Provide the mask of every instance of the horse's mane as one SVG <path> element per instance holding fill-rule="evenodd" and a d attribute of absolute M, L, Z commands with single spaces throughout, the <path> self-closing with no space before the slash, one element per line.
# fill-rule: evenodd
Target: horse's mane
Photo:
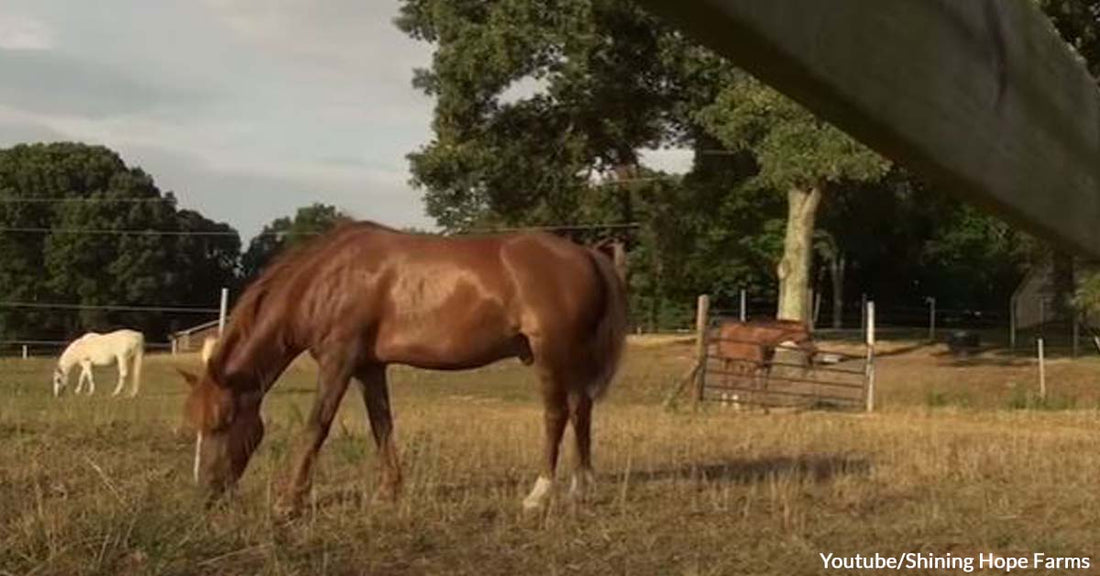
<path fill-rule="evenodd" d="M 273 287 L 288 279 L 305 262 L 313 259 L 348 234 L 369 230 L 397 232 L 395 229 L 369 221 L 341 222 L 332 229 L 297 246 L 289 247 L 277 254 L 254 281 L 244 290 L 231 312 L 225 331 L 210 360 L 208 367 L 217 382 L 224 385 L 224 368 L 228 357 L 239 344 L 251 336 L 264 303 Z"/>

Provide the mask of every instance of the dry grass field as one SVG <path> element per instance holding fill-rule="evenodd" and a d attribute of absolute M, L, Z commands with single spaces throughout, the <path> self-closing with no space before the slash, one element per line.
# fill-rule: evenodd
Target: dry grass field
<path fill-rule="evenodd" d="M 312 367 L 302 360 L 286 374 L 264 404 L 268 433 L 233 500 L 207 511 L 190 483 L 192 437 L 180 424 L 185 387 L 171 367 L 197 365 L 195 358 L 147 357 L 144 393 L 135 400 L 107 398 L 114 372 L 100 372 L 98 396 L 51 398 L 48 359 L 4 360 L 0 381 L 0 574 L 673 574 L 816 574 L 824 571 L 818 554 L 924 553 L 1092 556 L 1097 550 L 1100 501 L 1100 361 L 1055 360 L 1048 369 L 1051 397 L 1043 404 L 1030 397 L 1038 382 L 1033 364 L 990 354 L 956 363 L 938 347 L 886 342 L 878 367 L 881 410 L 872 415 L 833 412 L 763 413 L 709 406 L 662 411 L 660 399 L 687 364 L 692 345 L 672 339 L 631 345 L 622 373 L 608 399 L 596 408 L 595 451 L 599 485 L 592 501 L 578 507 L 559 497 L 545 514 L 523 514 L 519 504 L 535 476 L 542 425 L 533 375 L 514 361 L 467 373 L 432 373 L 395 368 L 392 376 L 398 440 L 406 474 L 405 496 L 397 503 L 374 502 L 375 458 L 358 395 L 349 395 L 320 460 L 311 508 L 296 521 L 280 522 L 270 516 L 271 487 L 312 398 Z M 560 474 L 565 478 L 570 462 L 568 450 Z"/>

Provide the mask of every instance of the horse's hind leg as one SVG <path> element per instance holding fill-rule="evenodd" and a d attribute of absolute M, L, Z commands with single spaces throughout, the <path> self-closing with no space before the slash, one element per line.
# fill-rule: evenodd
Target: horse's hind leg
<path fill-rule="evenodd" d="M 561 439 L 569 417 L 566 386 L 563 378 L 559 377 L 549 370 L 543 369 L 540 375 L 544 408 L 544 431 L 543 464 L 540 475 L 528 496 L 523 501 L 524 509 L 531 510 L 543 507 L 551 494 L 559 452 Z"/>
<path fill-rule="evenodd" d="M 591 460 L 591 418 L 593 402 L 590 396 L 583 392 L 575 392 L 569 395 L 570 417 L 574 432 L 576 455 L 575 469 L 570 489 L 570 496 L 576 499 L 584 499 L 594 483 L 594 475 Z"/>
<path fill-rule="evenodd" d="M 390 406 L 385 365 L 372 365 L 357 372 L 355 379 L 363 396 L 372 432 L 382 466 L 379 496 L 386 499 L 395 499 L 399 493 L 402 477 L 401 471 L 393 436 L 393 421 Z"/>
<path fill-rule="evenodd" d="M 128 359 L 122 355 L 116 356 L 116 362 L 118 369 L 118 382 L 112 394 L 113 398 L 117 396 L 122 392 L 128 373 Z"/>
<path fill-rule="evenodd" d="M 318 452 L 325 440 L 351 377 L 351 365 L 348 358 L 341 354 L 332 354 L 327 357 L 319 358 L 320 370 L 317 394 L 294 458 L 291 479 L 280 498 L 279 507 L 288 512 L 297 511 L 301 506 L 311 487 L 313 466 Z"/>

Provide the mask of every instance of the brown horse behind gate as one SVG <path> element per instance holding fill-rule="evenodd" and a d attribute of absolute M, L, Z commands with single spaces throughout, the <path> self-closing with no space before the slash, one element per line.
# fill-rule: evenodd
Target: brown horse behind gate
<path fill-rule="evenodd" d="M 806 367 L 811 366 L 816 351 L 809 328 L 804 322 L 785 320 L 758 320 L 749 322 L 725 321 L 719 324 L 716 342 L 717 356 L 722 362 L 726 383 L 742 386 L 757 387 L 755 381 L 759 376 L 767 377 L 776 349 L 781 347 L 790 349 L 790 343 L 803 353 Z"/>
<path fill-rule="evenodd" d="M 549 496 L 564 428 L 572 421 L 578 460 L 572 488 L 577 496 L 591 480 L 590 421 L 593 401 L 605 391 L 618 366 L 627 327 L 625 289 L 611 262 L 604 255 L 552 235 L 531 232 L 494 236 L 443 237 L 402 233 L 367 221 L 339 228 L 276 260 L 242 295 L 202 376 L 183 374 L 192 387 L 185 413 L 196 429 L 195 479 L 218 495 L 237 482 L 264 433 L 259 409 L 264 395 L 296 355 L 308 350 L 319 365 L 318 391 L 286 486 L 280 493 L 280 507 L 298 509 L 310 488 L 312 467 L 349 382 L 354 381 L 364 397 L 373 437 L 382 458 L 382 495 L 396 496 L 401 476 L 394 440 L 385 368 L 392 363 L 445 371 L 469 369 L 514 356 L 538 371 L 544 408 L 544 457 L 540 476 L 524 502 L 525 508 L 540 508 Z"/>

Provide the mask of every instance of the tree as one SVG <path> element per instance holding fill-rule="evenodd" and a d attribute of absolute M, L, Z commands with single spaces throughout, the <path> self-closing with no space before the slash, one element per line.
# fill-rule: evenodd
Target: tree
<path fill-rule="evenodd" d="M 1094 78 L 1100 77 L 1100 0 L 1039 0 L 1038 4 L 1044 12 L 1049 17 L 1061 36 L 1082 58 Z"/>
<path fill-rule="evenodd" d="M 885 174 L 889 165 L 884 159 L 790 100 L 749 77 L 743 77 L 722 91 L 714 103 L 700 111 L 699 118 L 726 145 L 736 150 L 751 150 L 759 165 L 757 179 L 761 185 L 785 191 L 788 209 L 783 255 L 776 268 L 779 285 L 778 318 L 805 321 L 810 318 L 809 290 L 815 220 L 819 206 L 829 187 L 843 180 L 872 181 Z"/>
<path fill-rule="evenodd" d="M 117 154 L 103 147 L 72 143 L 18 145 L 0 152 L 0 199 L 0 225 L 8 230 L 0 234 L 0 300 L 47 304 L 170 306 L 195 305 L 193 291 L 208 276 L 224 282 L 235 274 L 239 240 L 228 226 L 206 222 L 229 234 L 217 258 L 183 249 L 189 238 L 149 232 L 179 232 L 201 215 L 176 213 L 174 194 L 162 194 L 150 176 L 137 167 L 128 167 Z M 67 339 L 87 330 L 103 330 L 125 326 L 141 329 L 152 340 L 161 340 L 174 322 L 193 321 L 174 314 L 126 311 L 0 308 L 0 330 L 6 338 L 31 339 Z"/>
<path fill-rule="evenodd" d="M 261 233 L 252 239 L 247 250 L 242 257 L 242 265 L 245 284 L 259 274 L 272 257 L 284 248 L 300 244 L 332 228 L 342 222 L 350 222 L 351 218 L 333 206 L 315 203 L 308 206 L 299 208 L 293 218 L 281 217 L 271 222 L 262 229 Z"/>
<path fill-rule="evenodd" d="M 628 0 L 480 1 L 404 0 L 397 25 L 412 37 L 436 44 L 431 69 L 416 71 L 415 85 L 436 99 L 433 142 L 409 156 L 415 184 L 424 188 L 427 211 L 444 227 L 452 230 L 494 224 L 544 224 L 570 222 L 579 216 L 592 174 L 613 174 L 623 180 L 638 172 L 638 148 L 659 143 L 665 137 L 666 98 L 660 40 L 666 29 Z M 630 219 L 628 194 L 623 193 L 619 218 Z"/>
<path fill-rule="evenodd" d="M 187 271 L 180 283 L 185 286 L 184 291 L 194 299 L 189 305 L 208 307 L 216 299 L 221 288 L 236 289 L 239 285 L 239 270 L 241 255 L 241 241 L 235 230 L 225 223 L 215 222 L 192 210 L 180 210 L 177 215 L 179 230 L 184 233 L 179 236 L 175 246 L 176 260 L 176 269 Z"/>

